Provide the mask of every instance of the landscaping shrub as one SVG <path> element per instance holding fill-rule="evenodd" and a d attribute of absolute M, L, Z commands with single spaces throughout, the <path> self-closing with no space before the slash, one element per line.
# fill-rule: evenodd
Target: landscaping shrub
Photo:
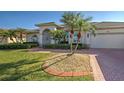
<path fill-rule="evenodd" d="M 33 47 L 35 47 L 39 46 L 38 42 L 23 42 L 23 44 L 26 44 L 31 45 L 31 49 Z"/>
<path fill-rule="evenodd" d="M 34 43 L 30 44 L 32 43 L 28 44 L 24 43 L 26 44 L 19 43 L 14 43 L 12 44 L 6 44 L 0 45 L 0 49 L 26 49 L 35 47 L 39 46 L 36 44 L 32 44 Z"/>
<path fill-rule="evenodd" d="M 49 44 L 47 45 L 43 45 L 43 48 L 52 49 L 69 49 L 70 47 L 70 45 L 66 44 Z"/>
<path fill-rule="evenodd" d="M 39 46 L 38 42 L 23 42 L 23 44 L 27 44 L 31 45 L 31 49 L 33 47 L 38 47 Z"/>
<path fill-rule="evenodd" d="M 38 42 L 23 42 L 23 44 L 37 44 L 38 46 Z"/>
<path fill-rule="evenodd" d="M 70 45 L 68 44 L 46 44 L 48 45 L 43 45 L 43 48 L 50 49 L 70 49 Z M 78 49 L 87 49 L 89 47 L 87 45 L 83 44 L 79 44 L 78 47 Z M 73 44 L 73 50 L 75 48 L 76 44 Z"/>

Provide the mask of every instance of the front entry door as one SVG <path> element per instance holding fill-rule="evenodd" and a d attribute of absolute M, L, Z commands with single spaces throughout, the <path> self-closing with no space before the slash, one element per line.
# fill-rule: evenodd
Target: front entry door
<path fill-rule="evenodd" d="M 46 44 L 50 44 L 50 35 L 48 31 L 44 31 L 43 33 L 43 37 L 42 41 L 43 39 L 43 44 L 46 45 Z"/>

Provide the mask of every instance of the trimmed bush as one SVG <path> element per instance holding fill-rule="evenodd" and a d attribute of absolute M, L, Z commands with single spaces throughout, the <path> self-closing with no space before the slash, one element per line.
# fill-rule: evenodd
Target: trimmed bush
<path fill-rule="evenodd" d="M 38 42 L 23 42 L 23 44 L 26 44 L 31 45 L 31 49 L 33 47 L 38 47 L 39 46 Z"/>
<path fill-rule="evenodd" d="M 48 45 L 43 45 L 43 48 L 48 49 L 70 49 L 70 45 L 68 44 L 46 44 Z M 87 49 L 89 47 L 87 45 L 83 44 L 79 44 L 78 47 L 78 49 Z M 76 45 L 75 43 L 73 46 L 73 50 L 76 46 Z"/>
<path fill-rule="evenodd" d="M 47 45 L 43 45 L 43 48 L 50 49 L 69 49 L 70 45 L 66 44 L 49 44 Z"/>
<path fill-rule="evenodd" d="M 38 46 L 38 42 L 23 42 L 23 44 L 37 44 Z"/>
<path fill-rule="evenodd" d="M 0 49 L 27 49 L 39 46 L 36 44 L 26 44 L 18 43 L 14 43 L 12 44 L 8 44 L 0 45 Z"/>

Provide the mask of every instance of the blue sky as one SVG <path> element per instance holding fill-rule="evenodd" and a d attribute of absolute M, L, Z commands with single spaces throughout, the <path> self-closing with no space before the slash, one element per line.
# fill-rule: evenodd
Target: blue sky
<path fill-rule="evenodd" d="M 22 11 L 0 11 L 0 28 L 15 28 L 19 27 L 26 28 L 37 28 L 34 26 L 36 23 L 47 22 L 55 22 L 59 24 L 60 24 L 60 20 L 62 15 L 64 12 L 56 11 L 57 12 L 53 11 L 24 11 L 26 12 Z M 92 22 L 93 21 L 96 22 L 107 21 L 124 22 L 124 11 L 122 12 L 123 11 L 116 12 L 118 11 L 107 11 L 109 12 L 105 11 L 86 11 L 81 13 L 83 14 L 87 17 L 88 16 L 92 16 L 93 18 Z"/>

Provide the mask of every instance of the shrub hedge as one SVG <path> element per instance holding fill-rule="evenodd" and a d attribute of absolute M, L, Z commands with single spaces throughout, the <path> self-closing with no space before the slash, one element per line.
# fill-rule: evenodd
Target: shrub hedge
<path fill-rule="evenodd" d="M 0 49 L 27 49 L 39 46 L 36 44 L 26 44 L 18 43 L 14 43 L 12 44 L 6 44 L 0 45 Z"/>
<path fill-rule="evenodd" d="M 43 48 L 48 49 L 70 49 L 70 45 L 68 44 L 46 44 L 48 45 L 43 45 Z M 85 44 L 79 44 L 78 47 L 78 49 L 87 49 L 89 47 Z M 74 43 L 73 48 L 74 49 L 76 45 Z"/>

